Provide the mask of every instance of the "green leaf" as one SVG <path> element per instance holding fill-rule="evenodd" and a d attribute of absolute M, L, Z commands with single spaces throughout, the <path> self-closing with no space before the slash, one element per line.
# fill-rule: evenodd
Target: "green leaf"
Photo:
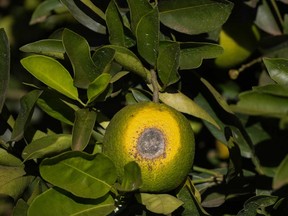
<path fill-rule="evenodd" d="M 25 161 L 33 159 L 41 158 L 58 154 L 62 152 L 71 148 L 72 138 L 70 134 L 52 134 L 54 135 L 49 135 L 35 140 L 33 141 L 25 147 L 22 153 L 22 157 Z"/>
<path fill-rule="evenodd" d="M 93 129 L 95 125 L 97 114 L 94 110 L 90 110 L 86 108 L 82 109 L 80 109 L 76 111 L 75 116 L 75 120 L 72 133 L 72 150 L 74 150 L 81 151 L 85 149 L 89 142 Z"/>
<path fill-rule="evenodd" d="M 264 58 L 263 60 L 266 67 L 271 78 L 276 82 L 281 85 L 287 86 L 288 84 L 288 59 L 270 58 Z"/>
<path fill-rule="evenodd" d="M 97 199 L 83 199 L 76 197 L 72 196 L 65 192 L 55 188 L 51 188 L 36 198 L 32 203 L 28 211 L 28 216 L 49 216 L 53 215 L 54 216 L 89 215 L 105 216 L 110 214 L 115 208 L 114 203 L 112 196 L 108 195 L 104 197 Z M 49 203 L 49 205 L 46 204 Z"/>
<path fill-rule="evenodd" d="M 260 93 L 273 95 L 275 96 L 288 97 L 288 88 L 285 86 L 277 84 L 267 84 L 269 85 L 253 87 L 253 90 L 258 92 Z"/>
<path fill-rule="evenodd" d="M 180 47 L 178 43 L 170 41 L 166 41 L 160 43 L 158 59 L 157 60 L 157 68 L 159 77 L 164 86 L 165 89 L 168 85 L 176 83 L 179 79 L 180 78 L 178 72 L 179 65 Z"/>
<path fill-rule="evenodd" d="M 88 88 L 88 86 L 96 77 L 100 75 L 99 71 L 97 71 L 94 63 L 91 57 L 90 52 L 90 48 L 88 43 L 85 38 L 72 31 L 68 29 L 64 29 L 62 37 L 64 47 L 67 54 L 73 67 L 74 75 L 74 83 L 76 87 L 83 88 Z"/>
<path fill-rule="evenodd" d="M 135 41 L 130 37 L 129 37 L 127 33 L 128 29 L 125 29 L 121 15 L 119 12 L 116 2 L 113 0 L 111 0 L 106 11 L 106 22 L 109 33 L 109 40 L 112 45 L 117 45 L 125 47 L 131 47 L 135 45 Z"/>
<path fill-rule="evenodd" d="M 74 1 L 68 0 L 60 0 L 68 9 L 74 18 L 83 25 L 95 32 L 102 34 L 106 34 L 106 27 L 97 22 L 91 17 L 84 13 L 83 10 L 78 7 Z"/>
<path fill-rule="evenodd" d="M 64 56 L 65 50 L 63 46 L 63 44 L 61 40 L 53 39 L 44 39 L 42 40 L 41 40 L 24 45 L 25 46 L 20 47 L 20 51 L 25 52 L 35 53 L 44 55 L 60 59 L 64 59 Z"/>
<path fill-rule="evenodd" d="M 33 55 L 20 60 L 25 69 L 29 72 L 35 77 L 43 83 L 68 97 L 75 100 L 79 100 L 78 97 L 78 92 L 76 87 L 74 87 L 72 78 L 68 71 L 57 61 L 53 58 L 39 55 Z"/>
<path fill-rule="evenodd" d="M 275 189 L 276 190 L 287 184 L 288 184 L 288 156 L 286 156 L 282 161 L 276 171 L 276 173 L 273 179 L 273 185 L 272 183 L 273 189 Z"/>
<path fill-rule="evenodd" d="M 215 58 L 222 54 L 224 50 L 223 49 L 222 47 L 216 44 L 200 42 L 187 42 L 185 43 L 180 43 L 181 50 L 180 53 L 180 68 L 181 70 L 192 69 L 200 67 L 204 59 L 210 59 Z"/>
<path fill-rule="evenodd" d="M 105 91 L 109 84 L 111 79 L 111 75 L 107 73 L 103 73 L 94 80 L 89 86 L 87 92 L 88 101 L 87 104 L 88 104 L 94 101 L 99 95 Z"/>
<path fill-rule="evenodd" d="M 22 167 L 24 166 L 21 160 L 13 155 L 9 153 L 4 149 L 0 148 L 0 166 L 5 166 L 18 167 Z"/>
<path fill-rule="evenodd" d="M 6 93 L 7 91 L 10 78 L 10 48 L 7 36 L 4 29 L 2 28 L 0 28 L 0 69 L 1 67 L 0 74 L 0 112 L 1 114 L 5 101 L 6 97 Z"/>
<path fill-rule="evenodd" d="M 138 201 L 144 205 L 150 211 L 154 213 L 167 215 L 170 214 L 183 205 L 183 202 L 175 197 L 171 195 L 167 194 L 156 194 L 140 193 L 138 197 L 137 196 Z"/>
<path fill-rule="evenodd" d="M 54 185 L 64 189 L 79 197 L 95 199 L 103 196 L 109 192 L 113 184 L 115 183 L 117 176 L 113 162 L 107 157 L 102 154 L 90 155 L 86 153 L 82 152 L 75 151 L 73 152 L 67 152 L 49 159 L 44 159 L 40 166 L 40 171 L 42 178 Z M 59 177 L 59 172 L 61 174 Z"/>
<path fill-rule="evenodd" d="M 23 199 L 19 199 L 16 204 L 13 210 L 13 216 L 20 216 L 27 215 L 27 213 L 29 206 Z"/>
<path fill-rule="evenodd" d="M 132 89 L 130 89 L 132 93 L 135 100 L 137 100 L 134 102 L 150 102 L 152 97 L 150 92 L 145 91 L 142 89 L 130 88 Z"/>
<path fill-rule="evenodd" d="M 44 22 L 53 12 L 53 11 L 63 7 L 63 5 L 58 1 L 60 0 L 46 0 L 39 4 L 36 9 L 35 9 L 33 13 L 29 24 L 31 25 Z"/>
<path fill-rule="evenodd" d="M 160 21 L 165 25 L 177 31 L 188 34 L 198 34 L 210 32 L 220 27 L 225 23 L 229 16 L 231 12 L 233 7 L 233 3 L 225 0 L 213 1 L 215 0 L 195 0 L 191 1 L 181 0 L 168 0 L 164 1 L 159 1 L 158 5 L 160 13 Z"/>
<path fill-rule="evenodd" d="M 140 167 L 139 166 L 136 162 L 132 161 L 133 162 L 130 162 L 124 166 L 124 175 L 122 179 L 121 185 L 118 185 L 117 189 L 121 191 L 128 192 L 134 191 L 140 188 L 142 184 L 141 171 Z"/>
<path fill-rule="evenodd" d="M 34 107 L 38 99 L 42 92 L 41 90 L 33 90 L 26 95 L 21 98 L 20 101 L 20 105 L 21 107 L 19 113 L 15 122 L 11 137 L 11 141 L 19 141 L 23 137 L 25 129 L 29 122 L 32 116 L 34 109 Z"/>
<path fill-rule="evenodd" d="M 69 125 L 73 125 L 74 119 L 74 109 L 68 105 L 65 101 L 66 100 L 61 99 L 61 95 L 51 91 L 45 90 L 38 99 L 37 101 L 37 105 L 46 113 L 52 117 L 60 121 Z"/>

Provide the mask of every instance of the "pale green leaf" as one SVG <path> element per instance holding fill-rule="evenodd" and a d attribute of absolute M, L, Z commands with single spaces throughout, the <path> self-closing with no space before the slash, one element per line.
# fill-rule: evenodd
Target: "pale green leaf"
<path fill-rule="evenodd" d="M 277 169 L 276 173 L 273 179 L 273 185 L 272 183 L 273 189 L 277 190 L 283 186 L 288 184 L 288 156 L 286 156 L 282 161 Z"/>
<path fill-rule="evenodd" d="M 9 153 L 4 149 L 0 148 L 0 167 L 1 165 L 4 166 L 19 167 L 23 167 L 24 165 L 20 159 Z"/>
<path fill-rule="evenodd" d="M 281 85 L 287 86 L 288 84 L 288 59 L 272 58 L 264 58 L 263 60 L 266 67 L 271 78 L 277 83 Z"/>

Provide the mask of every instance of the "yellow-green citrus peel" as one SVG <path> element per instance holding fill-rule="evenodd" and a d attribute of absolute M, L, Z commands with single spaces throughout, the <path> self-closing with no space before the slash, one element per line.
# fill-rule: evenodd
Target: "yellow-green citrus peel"
<path fill-rule="evenodd" d="M 120 181 L 124 173 L 124 166 L 129 162 L 136 161 L 140 167 L 143 184 L 139 191 L 148 192 L 166 192 L 174 189 L 180 185 L 186 178 L 191 168 L 194 158 L 195 143 L 194 138 L 194 134 L 188 121 L 181 113 L 166 105 L 150 102 L 145 102 L 132 105 L 128 105 L 115 114 L 108 126 L 104 137 L 103 146 L 103 152 L 111 158 L 115 164 Z"/>

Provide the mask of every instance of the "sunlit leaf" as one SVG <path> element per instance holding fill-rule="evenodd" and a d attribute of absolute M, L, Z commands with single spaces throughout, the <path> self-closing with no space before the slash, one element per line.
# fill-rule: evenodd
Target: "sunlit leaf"
<path fill-rule="evenodd" d="M 93 129 L 95 125 L 97 114 L 94 110 L 90 110 L 85 108 L 84 109 L 80 109 L 76 111 L 75 116 L 75 120 L 72 133 L 72 150 L 83 151 L 88 144 L 93 130 Z"/>
<path fill-rule="evenodd" d="M 229 16 L 233 7 L 233 3 L 225 0 L 216 1 L 210 0 L 195 0 L 191 1 L 181 0 L 169 0 L 165 1 L 159 1 L 160 21 L 165 25 L 177 31 L 188 34 L 199 34 L 209 32 L 214 30 L 220 27 L 225 23 Z"/>
<path fill-rule="evenodd" d="M 273 179 L 273 188 L 277 190 L 278 189 L 287 184 L 288 184 L 288 156 L 286 156 L 282 161 L 278 168 L 277 169 L 275 176 Z"/>
<path fill-rule="evenodd" d="M 63 44 L 61 40 L 53 39 L 44 39 L 42 40 L 36 41 L 25 45 L 21 47 L 20 46 L 20 51 L 25 52 L 41 54 L 57 58 L 62 59 L 64 59 L 64 56 L 65 50 L 63 46 Z"/>
<path fill-rule="evenodd" d="M 67 152 L 49 159 L 44 159 L 40 166 L 40 173 L 42 177 L 47 181 L 54 185 L 66 190 L 77 196 L 85 198 L 90 198 L 92 199 L 101 197 L 108 193 L 116 180 L 117 176 L 113 162 L 107 157 L 102 154 L 90 155 L 83 152 L 75 151 L 73 152 Z M 59 172 L 61 174 L 59 177 Z"/>
<path fill-rule="evenodd" d="M 288 59 L 269 58 L 264 58 L 263 60 L 266 67 L 271 78 L 276 82 L 281 85 L 287 86 L 288 82 Z"/>
<path fill-rule="evenodd" d="M 24 165 L 20 159 L 13 155 L 9 153 L 4 149 L 0 148 L 0 166 L 7 166 L 16 167 L 20 166 L 18 167 L 23 167 Z"/>
<path fill-rule="evenodd" d="M 179 66 L 180 48 L 179 44 L 175 42 L 170 41 L 172 42 L 165 41 L 160 43 L 158 59 L 157 60 L 157 64 L 158 74 L 160 78 L 160 79 L 164 86 L 163 88 L 165 88 L 169 85 L 174 83 L 178 81 L 180 77 L 179 78 L 178 70 Z"/>
<path fill-rule="evenodd" d="M 286 86 L 277 84 L 268 84 L 268 85 L 253 87 L 253 91 L 254 90 L 261 93 L 273 95 L 277 96 L 288 97 L 288 88 Z"/>
<path fill-rule="evenodd" d="M 102 33 L 100 34 L 105 34 L 106 32 L 106 27 L 97 22 L 91 17 L 89 16 L 85 13 L 78 7 L 74 1 L 68 0 L 60 0 L 68 9 L 71 13 L 75 19 L 83 25 L 95 32 Z"/>
<path fill-rule="evenodd" d="M 33 90 L 26 95 L 21 98 L 20 103 L 21 107 L 14 126 L 11 137 L 11 141 L 16 141 L 20 140 L 23 136 L 27 125 L 28 125 L 33 113 L 35 104 L 36 104 L 38 97 L 41 95 L 42 91 L 40 90 Z"/>
<path fill-rule="evenodd" d="M 59 62 L 54 59 L 50 57 L 38 55 L 33 55 L 25 58 L 21 60 L 21 62 L 25 69 L 29 72 L 39 80 L 44 83 L 48 86 L 54 89 L 68 97 L 73 99 L 78 100 L 78 92 L 76 87 L 74 87 L 72 78 L 68 71 Z"/>
<path fill-rule="evenodd" d="M 33 141 L 25 147 L 22 153 L 22 157 L 24 160 L 28 160 L 46 157 L 60 153 L 71 148 L 72 138 L 73 137 L 69 134 L 57 134 L 53 135 L 50 135 L 37 139 Z"/>
<path fill-rule="evenodd" d="M 83 199 L 76 197 L 72 196 L 66 192 L 58 189 L 51 188 L 36 198 L 32 203 L 28 211 L 28 216 L 49 216 L 53 215 L 56 216 L 87 215 L 104 216 L 108 215 L 115 209 L 114 202 L 112 196 L 108 195 L 102 198 L 96 199 Z M 46 204 L 49 203 L 49 205 Z"/>
<path fill-rule="evenodd" d="M 167 194 L 156 194 L 140 193 L 138 197 L 137 196 L 138 201 L 142 203 L 149 211 L 159 214 L 163 214 L 166 215 L 170 214 L 183 205 L 183 202 L 175 197 L 171 195 Z"/>
<path fill-rule="evenodd" d="M 6 97 L 6 93 L 8 86 L 8 85 L 10 78 L 10 48 L 7 36 L 4 29 L 2 28 L 0 28 L 0 113 L 2 112 L 2 108 L 3 108 Z"/>

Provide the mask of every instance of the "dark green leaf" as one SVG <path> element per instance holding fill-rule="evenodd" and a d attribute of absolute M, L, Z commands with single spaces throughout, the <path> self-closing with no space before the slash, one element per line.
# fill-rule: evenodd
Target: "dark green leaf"
<path fill-rule="evenodd" d="M 50 215 L 56 216 L 87 215 L 104 216 L 108 215 L 115 209 L 114 202 L 112 196 L 108 195 L 102 198 L 96 199 L 81 199 L 77 197 L 72 196 L 65 192 L 57 189 L 51 188 L 36 198 L 31 205 L 28 211 L 28 216 L 52 216 Z M 46 204 L 49 203 L 49 205 Z"/>
<path fill-rule="evenodd" d="M 221 46 L 214 44 L 210 43 L 196 42 L 189 42 L 185 43 L 180 43 L 181 48 L 180 55 L 180 69 L 184 70 L 197 68 L 201 66 L 203 59 L 208 59 L 215 58 L 223 53 L 223 49 Z"/>
<path fill-rule="evenodd" d="M 100 34 L 105 34 L 106 32 L 106 28 L 102 25 L 86 14 L 76 5 L 74 1 L 68 0 L 60 0 L 68 9 L 76 20 L 80 22 L 83 25 L 95 32 L 102 33 Z"/>
<path fill-rule="evenodd" d="M 106 11 L 106 20 L 107 26 L 109 33 L 109 39 L 111 44 L 116 45 L 127 47 L 131 47 L 131 46 L 135 45 L 135 41 L 130 37 L 127 34 L 128 29 L 124 28 L 123 23 L 121 15 L 119 12 L 116 2 L 113 0 L 110 2 Z"/>
<path fill-rule="evenodd" d="M 43 92 L 39 90 L 33 90 L 26 95 L 21 98 L 20 103 L 21 107 L 19 113 L 15 122 L 11 137 L 11 141 L 16 141 L 20 140 L 23 136 L 27 125 L 28 125 L 33 113 L 35 104 L 36 104 L 37 100 L 41 94 Z"/>
<path fill-rule="evenodd" d="M 263 60 L 266 67 L 271 78 L 276 82 L 281 85 L 287 86 L 288 84 L 288 59 L 267 58 L 265 58 L 263 59 Z"/>
<path fill-rule="evenodd" d="M 167 194 L 156 194 L 140 193 L 138 197 L 137 196 L 138 201 L 144 205 L 150 211 L 154 213 L 167 215 L 170 214 L 183 205 L 183 202 L 175 197 L 171 195 Z"/>
<path fill-rule="evenodd" d="M 111 75 L 107 73 L 103 73 L 94 80 L 88 87 L 87 94 L 88 100 L 87 104 L 91 103 L 92 102 L 102 93 L 106 90 L 109 84 L 111 79 Z"/>
<path fill-rule="evenodd" d="M 77 151 L 67 152 L 58 156 L 48 159 L 44 159 L 40 166 L 40 171 L 42 178 L 54 185 L 64 189 L 79 197 L 88 198 L 92 199 L 101 197 L 108 193 L 116 180 L 117 176 L 113 162 L 107 157 L 102 154 L 90 155 L 86 153 Z"/>
<path fill-rule="evenodd" d="M 83 88 L 88 88 L 88 86 L 96 77 L 100 75 L 100 74 L 96 69 L 95 65 L 91 57 L 90 52 L 90 48 L 88 43 L 85 38 L 70 30 L 66 29 L 63 32 L 63 37 L 62 37 L 65 50 L 70 60 L 73 67 L 74 73 L 74 83 L 76 87 Z"/>
<path fill-rule="evenodd" d="M 22 153 L 22 157 L 25 161 L 28 160 L 34 159 L 41 158 L 53 155 L 58 154 L 62 152 L 71 148 L 72 138 L 70 134 L 55 134 L 51 135 L 45 136 L 44 137 L 37 139 L 33 141 L 25 147 Z"/>
<path fill-rule="evenodd" d="M 97 69 L 100 73 L 109 73 L 111 70 L 112 64 L 113 58 L 114 60 L 115 52 L 116 52 L 114 49 L 106 47 L 101 47 L 95 51 L 92 57 L 92 58 Z"/>
<path fill-rule="evenodd" d="M 93 129 L 95 125 L 97 114 L 94 110 L 90 110 L 86 108 L 82 109 L 80 109 L 76 111 L 75 116 L 75 120 L 72 133 L 72 150 L 83 151 L 88 144 L 93 130 Z"/>
<path fill-rule="evenodd" d="M 141 170 L 139 166 L 136 162 L 132 161 L 133 162 L 130 162 L 124 166 L 124 175 L 122 179 L 121 185 L 120 185 L 116 188 L 121 191 L 129 192 L 137 190 L 142 184 L 141 174 Z"/>
<path fill-rule="evenodd" d="M 209 32 L 214 30 L 220 27 L 225 23 L 229 16 L 233 7 L 233 3 L 225 0 L 213 1 L 215 0 L 195 0 L 191 1 L 183 0 L 168 0 L 164 1 L 159 1 L 160 21 L 165 25 L 177 31 L 188 34 L 199 34 Z"/>
<path fill-rule="evenodd" d="M 53 11 L 63 7 L 59 0 L 47 0 L 45 1 L 44 1 L 40 4 L 37 7 L 34 11 L 33 13 L 29 24 L 32 25 L 37 23 L 41 23 L 45 21 L 53 12 Z"/>
<path fill-rule="evenodd" d="M 282 187 L 283 186 L 288 184 L 288 156 L 286 156 L 282 161 L 278 168 L 277 169 L 276 173 L 273 179 L 273 188 L 276 190 Z"/>
<path fill-rule="evenodd" d="M 134 102 L 147 102 L 151 101 L 151 99 L 152 97 L 150 92 L 147 92 L 141 89 L 132 88 L 130 89 L 133 95 L 135 100 L 137 100 Z"/>
<path fill-rule="evenodd" d="M 178 43 L 174 42 L 165 41 L 160 43 L 158 59 L 157 60 L 157 64 L 158 74 L 160 79 L 164 86 L 165 89 L 168 85 L 176 83 L 179 79 L 180 78 L 178 73 L 179 63 L 180 51 L 180 47 Z"/>
<path fill-rule="evenodd" d="M 13 216 L 20 216 L 27 215 L 27 213 L 29 206 L 23 199 L 19 199 L 16 204 L 13 210 Z"/>
<path fill-rule="evenodd" d="M 77 89 L 73 84 L 73 80 L 71 76 L 67 70 L 59 62 L 54 59 L 50 57 L 38 55 L 33 55 L 20 60 L 25 69 L 29 72 L 39 80 L 44 83 L 48 86 L 66 96 L 75 100 L 79 100 L 78 97 L 78 93 Z"/>
<path fill-rule="evenodd" d="M 63 46 L 63 44 L 61 40 L 53 39 L 45 39 L 41 40 L 27 44 L 19 48 L 23 52 L 27 52 L 41 54 L 56 58 L 63 59 L 64 59 L 64 56 L 65 50 Z"/>
<path fill-rule="evenodd" d="M 3 108 L 6 96 L 6 92 L 8 87 L 10 76 L 10 48 L 7 36 L 4 30 L 5 29 L 0 28 L 0 113 L 2 112 L 2 108 Z"/>

